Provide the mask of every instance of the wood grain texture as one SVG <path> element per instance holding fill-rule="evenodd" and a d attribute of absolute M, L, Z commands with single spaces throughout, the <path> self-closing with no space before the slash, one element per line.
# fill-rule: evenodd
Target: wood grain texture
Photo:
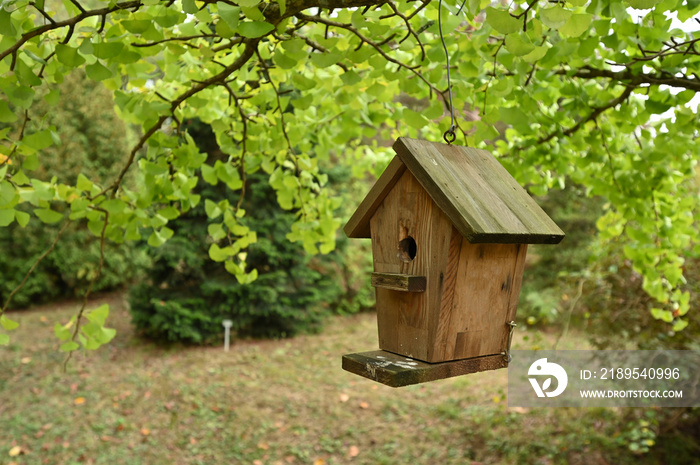
<path fill-rule="evenodd" d="M 460 291 L 455 294 L 451 313 L 442 313 L 439 318 L 448 322 L 444 331 L 438 333 L 437 339 L 448 348 L 452 348 L 452 353 L 446 352 L 446 358 L 467 358 L 500 353 L 504 349 L 509 329 L 507 323 L 515 318 L 527 245 L 523 244 L 470 244 L 465 240 L 462 244 L 460 264 L 457 274 L 457 285 Z"/>
<path fill-rule="evenodd" d="M 503 355 L 497 355 L 437 363 L 427 363 L 391 353 L 383 350 L 343 355 L 342 360 L 343 369 L 350 372 L 392 387 L 398 387 L 438 380 L 478 372 L 503 368 L 507 368 L 508 364 Z"/>
<path fill-rule="evenodd" d="M 371 221 L 372 248 L 375 273 L 395 273 L 426 277 L 426 291 L 422 293 L 410 293 L 380 288 L 376 288 L 378 316 L 379 348 L 430 362 L 434 361 L 434 350 L 430 336 L 433 330 L 434 319 L 431 315 L 431 309 L 439 307 L 442 281 L 447 261 L 452 226 L 448 218 L 436 205 L 411 173 L 406 170 L 373 215 Z M 399 242 L 410 236 L 416 241 L 416 254 L 413 260 L 405 261 L 400 253 Z"/>
<path fill-rule="evenodd" d="M 360 204 L 355 212 L 348 221 L 343 229 L 348 238 L 370 238 L 370 218 L 404 172 L 406 167 L 398 157 L 394 157 L 383 173 Z"/>
<path fill-rule="evenodd" d="M 395 273 L 375 273 L 377 272 L 371 274 L 371 285 L 375 287 L 404 292 L 424 292 L 426 289 L 426 276 L 418 276 Z"/>
<path fill-rule="evenodd" d="M 547 215 L 497 160 L 487 151 L 465 147 L 404 138 L 399 138 L 393 146 L 399 157 L 463 236 L 471 243 L 559 243 L 565 234 Z"/>

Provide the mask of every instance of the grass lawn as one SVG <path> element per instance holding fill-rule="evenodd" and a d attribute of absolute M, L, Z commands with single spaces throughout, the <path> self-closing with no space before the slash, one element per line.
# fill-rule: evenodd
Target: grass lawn
<path fill-rule="evenodd" d="M 373 314 L 332 318 L 323 334 L 276 341 L 236 341 L 227 354 L 222 347 L 159 346 L 134 335 L 125 302 L 118 293 L 95 299 L 94 305 L 109 301 L 112 311 L 107 325 L 119 331 L 113 343 L 95 352 L 73 356 L 66 373 L 61 370 L 64 357 L 52 332 L 55 322 L 66 323 L 79 304 L 75 302 L 42 307 L 9 315 L 21 323 L 8 347 L 0 348 L 0 464 L 127 464 L 131 465 L 190 464 L 513 464 L 613 464 L 640 463 L 628 452 L 618 429 L 623 409 L 508 409 L 506 399 L 507 370 L 499 370 L 398 389 L 385 387 L 341 370 L 341 355 L 377 348 L 376 321 Z M 554 337 L 522 338 L 526 332 L 517 331 L 513 348 L 550 347 Z M 582 348 L 582 338 L 572 335 L 559 348 Z"/>

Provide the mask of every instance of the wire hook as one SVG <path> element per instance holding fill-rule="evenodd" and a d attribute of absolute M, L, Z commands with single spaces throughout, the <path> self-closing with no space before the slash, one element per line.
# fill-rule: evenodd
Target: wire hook
<path fill-rule="evenodd" d="M 443 134 L 443 138 L 447 144 L 450 144 L 456 140 L 456 136 L 455 129 L 456 129 L 454 108 L 452 96 L 451 81 L 449 54 L 444 38 L 442 28 L 442 0 L 439 0 L 438 11 L 438 25 L 441 42 L 445 53 L 447 73 L 448 89 L 449 102 L 451 122 L 450 128 Z M 466 0 L 464 0 L 457 13 L 459 15 L 466 3 Z"/>

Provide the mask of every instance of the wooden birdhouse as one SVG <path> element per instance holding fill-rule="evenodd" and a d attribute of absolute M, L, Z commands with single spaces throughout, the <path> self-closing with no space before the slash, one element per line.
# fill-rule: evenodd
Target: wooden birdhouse
<path fill-rule="evenodd" d="M 528 244 L 557 244 L 565 234 L 488 151 L 399 137 L 393 147 L 397 154 L 343 229 L 350 238 L 371 238 L 374 269 L 370 280 L 375 288 L 380 351 L 347 355 L 342 360 L 345 369 L 390 385 L 401 385 L 507 366 L 506 354 L 516 312 Z"/>

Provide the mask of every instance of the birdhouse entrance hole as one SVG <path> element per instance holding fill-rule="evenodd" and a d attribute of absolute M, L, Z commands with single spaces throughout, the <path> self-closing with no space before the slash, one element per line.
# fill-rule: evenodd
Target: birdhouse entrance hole
<path fill-rule="evenodd" d="M 410 262 L 414 260 L 416 256 L 417 250 L 417 246 L 416 242 L 414 238 L 409 236 L 399 241 L 399 256 L 402 261 L 406 262 Z"/>

